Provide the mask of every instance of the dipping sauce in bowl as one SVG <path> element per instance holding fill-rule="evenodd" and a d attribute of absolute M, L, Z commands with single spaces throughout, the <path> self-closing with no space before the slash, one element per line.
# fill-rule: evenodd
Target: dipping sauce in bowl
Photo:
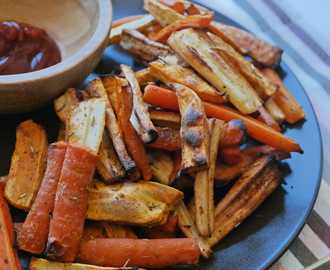
<path fill-rule="evenodd" d="M 49 67 L 58 63 L 61 61 L 61 54 L 57 45 L 53 39 L 49 37 L 45 30 L 25 23 L 19 23 L 15 21 L 0 21 L 0 75 L 7 75 L 25 73 L 38 70 Z"/>

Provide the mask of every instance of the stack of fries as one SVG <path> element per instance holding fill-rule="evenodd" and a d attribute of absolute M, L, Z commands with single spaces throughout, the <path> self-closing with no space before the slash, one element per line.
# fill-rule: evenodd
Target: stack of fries
<path fill-rule="evenodd" d="M 51 269 L 66 269 L 62 262 L 67 262 L 76 269 L 88 269 L 86 263 L 124 269 L 131 267 L 164 267 L 179 264 L 198 265 L 198 258 L 190 258 L 185 261 L 166 260 L 157 252 L 158 264 L 136 262 L 134 256 L 127 258 L 122 253 L 124 264 L 118 266 L 107 250 L 110 259 L 87 256 L 83 244 L 98 238 L 118 238 L 138 240 L 139 236 L 151 238 L 164 238 L 171 243 L 170 239 L 183 236 L 196 240 L 200 255 L 205 259 L 211 256 L 213 247 L 255 210 L 283 180 L 277 164 L 282 160 L 291 157 L 290 152 L 304 153 L 298 143 L 282 134 L 279 126 L 284 123 L 294 123 L 304 118 L 305 113 L 283 84 L 273 68 L 280 65 L 282 50 L 261 40 L 252 34 L 213 20 L 213 12 L 187 1 L 145 0 L 144 7 L 150 14 L 125 18 L 115 23 L 109 41 L 109 45 L 119 44 L 145 68 L 135 72 L 130 66 L 120 65 L 120 74 L 104 75 L 90 80 L 85 90 L 69 89 L 53 102 L 62 125 L 57 141 L 82 145 L 98 155 L 93 176 L 89 181 L 82 229 L 77 238 L 81 245 L 71 257 L 66 253 L 72 246 L 64 245 L 64 239 L 53 240 L 48 236 L 42 250 L 47 260 L 34 258 L 31 263 L 31 269 L 41 269 L 47 266 Z M 42 128 L 31 121 L 19 125 L 17 136 L 17 142 L 5 190 L 6 199 L 15 207 L 32 212 L 46 169 L 45 158 L 47 151 L 46 136 Z M 224 186 L 230 187 L 228 193 L 218 202 L 213 193 Z M 259 141 L 258 145 L 244 147 L 248 135 Z M 37 253 L 24 248 L 23 229 L 19 234 L 18 248 Z M 27 161 L 34 165 L 23 171 L 20 169 Z M 24 185 L 21 178 L 30 176 L 30 183 Z M 20 132 L 24 128 L 30 132 Z M 70 197 L 74 202 L 78 197 Z"/>

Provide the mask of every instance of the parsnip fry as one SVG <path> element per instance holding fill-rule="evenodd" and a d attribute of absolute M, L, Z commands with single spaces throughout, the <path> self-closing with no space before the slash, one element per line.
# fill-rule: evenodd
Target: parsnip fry
<path fill-rule="evenodd" d="M 7 200 L 14 206 L 20 209 L 27 211 L 30 209 L 35 198 L 44 175 L 46 168 L 47 149 L 48 143 L 47 135 L 45 129 L 31 120 L 23 122 L 17 126 L 15 149 L 12 156 L 10 169 L 4 194 Z"/>
<path fill-rule="evenodd" d="M 220 92 L 226 91 L 226 96 L 231 103 L 240 111 L 245 114 L 249 114 L 257 110 L 262 105 L 261 100 L 255 91 L 245 79 L 232 65 L 222 53 L 214 49 L 214 45 L 212 41 L 206 33 L 199 29 L 186 29 L 181 31 L 173 33 L 170 37 L 167 42 L 174 52 L 175 52 Z"/>
<path fill-rule="evenodd" d="M 128 181 L 107 185 L 97 180 L 89 189 L 88 209 L 86 215 L 86 219 L 99 220 L 103 220 L 110 221 L 125 225 L 150 226 L 157 224 L 163 224 L 174 207 L 183 197 L 183 193 L 180 191 L 168 186 L 154 182 L 147 181 L 129 182 Z"/>
<path fill-rule="evenodd" d="M 35 258 L 33 257 L 29 266 L 29 270 L 46 270 L 44 269 L 51 270 L 143 270 L 142 268 L 130 267 L 105 267 L 88 264 L 74 263 L 66 263 L 51 261 L 45 259 L 39 258 Z"/>
<path fill-rule="evenodd" d="M 222 121 L 213 118 L 208 120 L 210 128 L 210 166 L 208 170 L 200 171 L 196 173 L 194 185 L 194 194 L 196 213 L 196 226 L 198 230 L 200 236 L 206 237 L 210 237 L 212 232 L 214 229 L 214 175 L 215 169 L 218 150 L 219 141 L 222 136 L 223 129 L 223 125 Z"/>
<path fill-rule="evenodd" d="M 243 174 L 221 201 L 218 204 L 215 209 L 215 229 L 211 237 L 207 239 L 208 244 L 213 246 L 223 239 L 227 234 L 237 226 L 248 216 L 271 194 L 281 181 L 281 173 L 278 168 L 278 163 L 273 156 L 267 155 L 261 155 L 250 167 L 248 171 Z"/>
<path fill-rule="evenodd" d="M 98 155 L 99 153 L 99 159 L 96 166 L 98 172 L 105 183 L 111 183 L 122 180 L 126 176 L 126 172 L 124 168 L 119 159 L 115 149 L 113 143 L 109 137 L 107 132 L 104 132 L 100 145 Z"/>
<path fill-rule="evenodd" d="M 168 152 L 162 149 L 146 149 L 148 158 L 150 164 L 153 177 L 156 181 L 165 185 L 169 185 L 169 180 L 173 167 L 173 160 L 169 154 L 168 153 Z"/>
<path fill-rule="evenodd" d="M 262 100 L 265 100 L 273 94 L 278 89 L 278 85 L 271 81 L 265 76 L 263 74 L 260 70 L 247 60 L 243 56 L 233 49 L 230 45 L 223 41 L 220 37 L 215 35 L 211 33 L 208 33 L 215 46 L 214 49 L 222 52 L 225 56 L 242 75 L 249 83 L 257 93 Z"/>
<path fill-rule="evenodd" d="M 123 135 L 120 130 L 118 121 L 115 113 L 117 105 L 117 90 L 121 88 L 124 83 L 127 83 L 127 81 L 119 77 L 110 75 L 101 77 L 102 82 L 104 89 L 101 87 L 98 88 L 100 96 L 104 96 L 103 90 L 105 90 L 109 101 L 106 105 L 106 112 L 105 119 L 106 127 L 108 134 L 112 141 L 117 154 L 120 161 L 126 171 L 132 180 L 136 180 L 140 179 L 141 175 L 136 163 L 133 159 L 129 154 L 126 148 Z"/>
<path fill-rule="evenodd" d="M 189 88 L 179 84 L 171 83 L 169 85 L 174 89 L 178 98 L 179 107 L 182 118 L 180 132 L 182 148 L 182 166 L 181 170 L 186 173 L 189 173 L 207 169 L 209 168 L 209 158 L 210 136 L 209 128 L 202 101 L 200 99 L 194 91 Z"/>
<path fill-rule="evenodd" d="M 54 107 L 57 114 L 60 119 L 63 123 L 65 123 L 67 118 L 68 112 L 70 108 L 76 105 L 80 102 L 84 100 L 84 96 L 83 92 L 74 88 L 68 88 L 64 93 L 64 94 L 54 100 Z"/>
<path fill-rule="evenodd" d="M 228 25 L 218 22 L 213 21 L 208 29 L 215 34 L 220 36 L 223 40 L 229 44 L 239 52 L 244 55 L 248 56 L 259 63 L 265 66 L 276 66 L 280 63 L 283 50 L 260 39 L 253 34 L 233 26 Z"/>
<path fill-rule="evenodd" d="M 122 36 L 120 44 L 122 47 L 134 57 L 135 57 L 146 66 L 149 62 L 154 61 L 158 59 L 158 57 L 165 56 L 170 49 L 168 46 L 158 42 L 156 42 L 148 38 L 144 35 L 138 31 L 131 29 L 124 29 L 122 32 Z"/>
<path fill-rule="evenodd" d="M 206 82 L 191 69 L 191 68 L 180 65 L 174 65 L 166 63 L 163 59 L 149 63 L 149 70 L 150 74 L 161 81 L 166 84 L 172 82 L 181 84 L 186 86 L 190 88 L 196 92 L 199 97 L 203 100 L 208 101 L 219 103 L 223 103 L 227 101 L 227 99 L 225 96 L 225 92 L 220 92 Z"/>
<path fill-rule="evenodd" d="M 166 26 L 184 18 L 186 17 L 177 12 L 171 8 L 156 0 L 145 0 L 144 3 L 144 9 L 148 11 L 155 19 L 155 20 L 163 26 Z"/>
<path fill-rule="evenodd" d="M 275 102 L 280 108 L 286 116 L 286 121 L 291 124 L 292 124 L 302 119 L 306 116 L 306 114 L 299 104 L 286 87 L 279 76 L 274 69 L 269 68 L 266 68 L 262 69 L 263 74 L 276 83 L 280 86 L 278 91 L 273 95 L 273 98 Z"/>
<path fill-rule="evenodd" d="M 91 148 L 96 152 L 98 152 L 104 130 L 105 124 L 105 117 L 106 101 L 101 99 L 92 98 L 88 100 L 81 102 L 76 106 L 70 110 L 67 120 L 66 130 L 67 138 L 67 142 L 73 142 L 77 141 Z"/>
<path fill-rule="evenodd" d="M 153 25 L 154 25 L 155 21 L 153 16 L 152 15 L 148 15 L 139 19 L 126 23 L 112 29 L 110 35 L 108 43 L 108 46 L 115 44 L 120 42 L 121 38 L 122 30 L 125 29 L 136 29 L 140 31 L 144 30 Z"/>
<path fill-rule="evenodd" d="M 150 116 L 148 110 L 147 104 L 143 100 L 142 93 L 138 82 L 135 76 L 135 74 L 131 67 L 122 64 L 120 67 L 123 74 L 129 82 L 131 86 L 133 94 L 133 113 L 137 120 L 132 122 L 136 130 L 145 144 L 149 144 L 153 142 L 157 139 L 158 135 L 157 131 L 154 126 L 150 119 Z"/>
<path fill-rule="evenodd" d="M 204 258 L 208 258 L 213 253 L 210 246 L 206 241 L 204 238 L 200 237 L 194 222 L 190 216 L 190 214 L 188 211 L 186 206 L 182 200 L 181 200 L 174 209 L 173 211 L 174 215 L 178 217 L 178 225 L 186 237 L 191 238 L 196 238 L 198 242 L 199 247 L 201 254 Z"/>

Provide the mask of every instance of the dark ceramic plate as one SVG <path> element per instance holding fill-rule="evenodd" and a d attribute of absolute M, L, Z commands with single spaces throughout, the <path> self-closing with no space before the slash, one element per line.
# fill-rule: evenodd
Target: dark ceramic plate
<path fill-rule="evenodd" d="M 292 158 L 281 163 L 281 169 L 285 177 L 286 185 L 281 185 L 256 211 L 214 248 L 214 254 L 207 260 L 201 260 L 198 269 L 210 270 L 215 269 L 243 269 L 248 270 L 267 269 L 285 252 L 304 226 L 314 204 L 320 184 L 322 165 L 322 152 L 321 139 L 317 120 L 310 102 L 304 90 L 294 75 L 283 62 L 278 70 L 286 85 L 307 113 L 306 119 L 294 125 L 284 126 L 285 134 L 299 142 L 305 153 L 303 155 L 293 153 Z M 11 156 L 14 150 L 16 125 L 25 120 L 32 118 L 38 123 L 46 127 L 50 143 L 56 140 L 59 123 L 51 104 L 50 106 L 31 113 L 7 116 L 0 116 L 0 175 L 8 174 Z M 112 46 L 106 50 L 102 59 L 94 72 L 89 78 L 93 78 L 100 74 L 115 72 L 120 62 L 137 69 L 141 68 L 118 46 Z M 114 20 L 129 15 L 145 13 L 142 8 L 142 0 L 113 0 Z M 216 13 L 215 20 L 237 26 L 237 24 L 220 14 Z M 24 268 L 28 269 L 29 256 L 21 252 L 20 255 Z M 15 210 L 13 216 L 15 221 L 23 220 L 25 214 Z"/>

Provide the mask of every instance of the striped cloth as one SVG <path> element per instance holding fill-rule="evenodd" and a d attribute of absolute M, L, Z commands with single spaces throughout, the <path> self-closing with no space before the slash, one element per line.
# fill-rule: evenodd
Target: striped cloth
<path fill-rule="evenodd" d="M 330 24 L 328 13 L 330 9 L 330 0 L 316 0 L 312 1 L 306 0 L 288 0 L 284 1 L 278 0 L 198 0 L 199 3 L 221 13 L 242 25 L 247 29 L 268 42 L 276 45 L 284 50 L 283 59 L 297 77 L 310 98 L 319 122 L 323 143 L 324 160 L 321 187 L 315 206 L 307 223 L 298 237 L 292 244 L 289 249 L 270 269 L 274 270 L 316 269 L 321 270 L 330 269 L 330 165 L 330 62 L 330 36 L 327 28 Z"/>

